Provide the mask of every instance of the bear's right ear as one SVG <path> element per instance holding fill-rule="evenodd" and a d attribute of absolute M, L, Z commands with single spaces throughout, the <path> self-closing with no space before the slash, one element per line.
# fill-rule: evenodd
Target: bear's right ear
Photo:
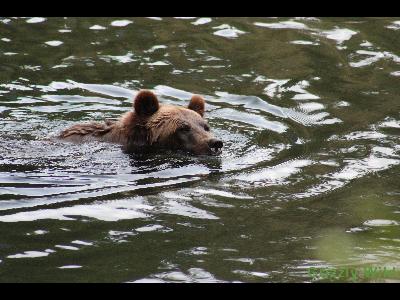
<path fill-rule="evenodd" d="M 158 100 L 156 96 L 153 92 L 146 90 L 140 90 L 136 96 L 134 100 L 134 108 L 137 115 L 145 117 L 150 116 L 156 112 L 159 108 L 159 104 Z"/>

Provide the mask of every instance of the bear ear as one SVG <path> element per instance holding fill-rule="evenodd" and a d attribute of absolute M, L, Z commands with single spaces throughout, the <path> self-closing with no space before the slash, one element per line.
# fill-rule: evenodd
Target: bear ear
<path fill-rule="evenodd" d="M 189 109 L 194 111 L 201 115 L 202 117 L 204 116 L 205 106 L 205 101 L 201 96 L 197 95 L 193 95 L 188 106 Z"/>
<path fill-rule="evenodd" d="M 159 108 L 159 104 L 158 100 L 156 96 L 153 92 L 146 90 L 140 90 L 136 96 L 134 100 L 134 108 L 136 113 L 140 116 L 150 116 L 156 112 Z"/>

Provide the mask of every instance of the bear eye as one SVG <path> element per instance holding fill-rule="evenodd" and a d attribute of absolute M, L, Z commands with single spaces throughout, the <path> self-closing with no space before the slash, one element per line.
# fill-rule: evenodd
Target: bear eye
<path fill-rule="evenodd" d="M 210 131 L 210 127 L 206 124 L 204 126 L 204 130 L 206 131 Z"/>
<path fill-rule="evenodd" d="M 180 129 L 181 131 L 185 131 L 186 132 L 191 130 L 191 127 L 187 124 L 185 124 L 181 126 Z"/>

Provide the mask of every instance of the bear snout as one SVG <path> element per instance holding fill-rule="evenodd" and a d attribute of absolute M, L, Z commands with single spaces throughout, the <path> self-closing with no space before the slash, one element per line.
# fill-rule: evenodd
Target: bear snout
<path fill-rule="evenodd" d="M 217 149 L 221 149 L 223 146 L 223 142 L 220 140 L 214 138 L 208 141 L 208 145 L 210 148 Z"/>

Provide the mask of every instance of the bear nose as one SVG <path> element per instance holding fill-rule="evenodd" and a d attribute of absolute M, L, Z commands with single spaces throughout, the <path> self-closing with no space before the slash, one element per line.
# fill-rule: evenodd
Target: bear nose
<path fill-rule="evenodd" d="M 208 144 L 210 148 L 217 148 L 219 149 L 223 147 L 223 142 L 220 140 L 216 139 L 213 139 L 209 140 Z"/>

